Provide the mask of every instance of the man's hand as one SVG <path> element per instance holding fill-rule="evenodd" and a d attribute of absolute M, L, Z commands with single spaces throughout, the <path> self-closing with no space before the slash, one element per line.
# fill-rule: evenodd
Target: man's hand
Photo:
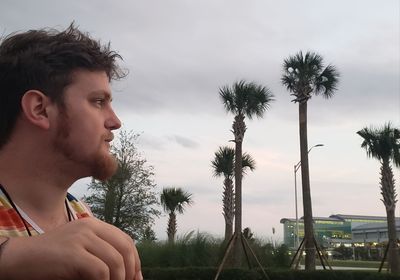
<path fill-rule="evenodd" d="M 32 237 L 11 238 L 3 249 L 0 265 L 0 279 L 15 280 L 23 279 L 40 280 L 44 279 L 99 280 L 142 280 L 140 261 L 134 242 L 129 236 L 113 226 L 93 218 L 84 218 L 64 225 L 54 230 L 38 236 Z"/>

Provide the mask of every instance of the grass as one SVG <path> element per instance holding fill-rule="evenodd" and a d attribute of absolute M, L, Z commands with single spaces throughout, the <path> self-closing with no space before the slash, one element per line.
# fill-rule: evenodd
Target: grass
<path fill-rule="evenodd" d="M 352 267 L 359 267 L 372 268 L 376 268 L 378 269 L 380 265 L 380 262 L 378 261 L 363 261 L 345 260 L 332 260 L 328 262 L 333 266 Z M 387 267 L 387 263 L 385 263 L 384 266 L 385 269 Z"/>

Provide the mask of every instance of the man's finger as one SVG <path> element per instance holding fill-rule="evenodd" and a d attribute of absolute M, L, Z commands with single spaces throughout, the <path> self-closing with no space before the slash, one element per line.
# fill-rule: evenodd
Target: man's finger
<path fill-rule="evenodd" d="M 117 280 L 126 279 L 126 274 L 125 270 L 126 264 L 125 265 L 126 260 L 124 259 L 128 256 L 123 256 L 119 251 L 114 245 L 96 235 L 93 235 L 90 241 L 85 244 L 85 249 L 90 253 L 105 263 L 108 267 L 110 276 L 110 280 Z"/>
<path fill-rule="evenodd" d="M 110 271 L 106 263 L 99 258 L 86 251 L 79 255 L 79 262 L 86 264 L 84 265 L 79 265 L 76 269 L 78 276 L 78 280 L 110 280 Z"/>
<path fill-rule="evenodd" d="M 137 267 L 140 269 L 140 262 L 138 254 L 136 248 L 132 239 L 126 234 L 117 228 L 109 224 L 99 221 L 94 227 L 95 229 L 95 234 L 116 249 L 122 257 L 125 268 L 125 279 L 134 279 Z"/>

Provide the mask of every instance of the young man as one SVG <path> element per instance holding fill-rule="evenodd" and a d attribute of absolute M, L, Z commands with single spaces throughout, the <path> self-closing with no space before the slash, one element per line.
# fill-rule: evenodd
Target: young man
<path fill-rule="evenodd" d="M 139 257 L 132 239 L 117 228 L 93 218 L 86 206 L 66 192 L 72 183 L 81 178 L 91 176 L 102 181 L 113 175 L 118 166 L 116 160 L 109 152 L 110 143 L 113 139 L 113 131 L 122 125 L 111 107 L 112 96 L 110 86 L 110 80 L 121 78 L 122 74 L 116 63 L 120 56 L 72 26 L 63 31 L 49 30 L 34 30 L 9 36 L 0 43 L 0 279 L 38 279 L 133 280 L 142 279 Z"/>

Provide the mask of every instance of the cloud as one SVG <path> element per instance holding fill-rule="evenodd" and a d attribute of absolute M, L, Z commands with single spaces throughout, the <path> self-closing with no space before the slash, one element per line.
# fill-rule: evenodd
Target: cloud
<path fill-rule="evenodd" d="M 160 151 L 165 149 L 165 141 L 158 137 L 153 135 L 149 135 L 145 133 L 142 133 L 140 137 L 140 147 L 144 148 L 145 149 L 159 150 Z"/>
<path fill-rule="evenodd" d="M 176 143 L 186 148 L 190 148 L 191 149 L 199 147 L 199 143 L 196 142 L 188 138 L 182 136 L 176 135 L 170 135 L 172 136 L 167 136 L 167 139 Z"/>

